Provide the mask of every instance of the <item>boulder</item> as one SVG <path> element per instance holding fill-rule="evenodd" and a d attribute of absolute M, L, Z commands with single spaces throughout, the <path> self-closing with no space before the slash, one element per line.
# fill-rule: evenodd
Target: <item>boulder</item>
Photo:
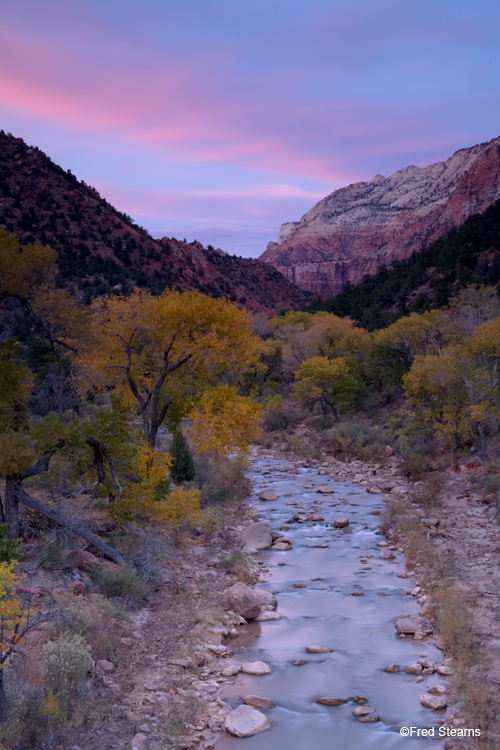
<path fill-rule="evenodd" d="M 398 634 L 414 634 L 419 631 L 428 634 L 432 633 L 433 628 L 430 622 L 427 618 L 420 616 L 412 616 L 405 618 L 400 618 L 395 622 L 395 627 Z"/>
<path fill-rule="evenodd" d="M 226 595 L 231 609 L 235 612 L 243 617 L 248 621 L 257 617 L 261 614 L 261 607 L 258 598 L 253 590 L 241 582 L 238 582 L 226 590 Z"/>
<path fill-rule="evenodd" d="M 390 664 L 392 665 L 388 665 L 383 671 L 389 673 L 395 673 L 399 672 L 399 668 L 400 668 L 398 664 Z"/>
<path fill-rule="evenodd" d="M 247 553 L 252 553 L 261 550 L 270 548 L 272 546 L 273 540 L 271 531 L 267 525 L 260 522 L 248 524 L 240 533 L 240 537 L 243 547 L 243 551 Z"/>
<path fill-rule="evenodd" d="M 427 692 L 432 695 L 437 695 L 442 696 L 447 693 L 447 689 L 442 685 L 436 685 L 430 688 L 429 688 Z"/>
<path fill-rule="evenodd" d="M 224 727 L 228 732 L 237 737 L 248 737 L 261 732 L 271 727 L 271 721 L 265 715 L 248 705 L 242 704 L 228 714 L 224 723 Z"/>
<path fill-rule="evenodd" d="M 111 673 L 115 671 L 115 667 L 113 663 L 105 659 L 101 659 L 96 663 L 97 670 L 103 673 L 107 674 Z"/>
<path fill-rule="evenodd" d="M 258 496 L 260 500 L 265 501 L 274 501 L 278 499 L 278 497 L 274 491 L 269 489 L 265 489 L 260 492 Z"/>
<path fill-rule="evenodd" d="M 333 652 L 333 649 L 329 647 L 318 645 L 312 645 L 307 647 L 306 648 L 306 652 L 309 653 L 329 653 Z"/>
<path fill-rule="evenodd" d="M 395 553 L 388 549 L 382 549 L 379 554 L 379 558 L 383 560 L 391 560 L 395 559 Z"/>
<path fill-rule="evenodd" d="M 255 661 L 257 662 L 245 663 L 241 666 L 241 671 L 246 674 L 259 675 L 263 675 L 271 673 L 272 671 L 271 667 L 265 663 L 261 661 Z"/>
<path fill-rule="evenodd" d="M 424 707 L 429 708 L 435 710 L 441 710 L 447 708 L 448 704 L 447 700 L 444 696 L 425 694 L 420 695 L 420 702 Z"/>
<path fill-rule="evenodd" d="M 392 447 L 388 445 L 387 444 L 384 448 L 384 452 L 386 456 L 387 457 L 391 457 L 394 455 L 394 451 Z"/>
<path fill-rule="evenodd" d="M 343 518 L 336 519 L 334 522 L 334 527 L 337 528 L 344 528 L 349 526 L 349 518 L 347 517 L 341 517 Z"/>
<path fill-rule="evenodd" d="M 244 698 L 244 703 L 255 708 L 271 709 L 275 707 L 274 702 L 270 698 L 257 696 L 253 695 L 249 695 Z"/>
<path fill-rule="evenodd" d="M 283 619 L 283 615 L 279 614 L 276 612 L 267 610 L 262 612 L 259 616 L 255 618 L 255 622 L 262 622 L 273 621 Z"/>
<path fill-rule="evenodd" d="M 268 606 L 277 607 L 277 599 L 273 593 L 267 590 L 261 589 L 254 589 L 253 592 L 258 599 L 261 606 L 268 605 Z"/>
<path fill-rule="evenodd" d="M 422 672 L 423 668 L 421 664 L 417 663 L 414 664 L 410 665 L 405 669 L 406 674 L 407 673 L 412 674 L 417 674 L 421 672 Z"/>
<path fill-rule="evenodd" d="M 293 548 L 289 542 L 276 542 L 272 547 L 271 549 L 281 551 L 287 551 Z"/>
<path fill-rule="evenodd" d="M 439 667 L 438 665 L 437 671 L 438 675 L 443 676 L 449 676 L 453 675 L 453 670 L 448 666 L 444 665 L 440 665 Z"/>
<path fill-rule="evenodd" d="M 368 488 L 368 492 L 372 494 L 383 494 L 383 490 L 377 485 L 373 485 Z"/>
<path fill-rule="evenodd" d="M 148 746 L 149 742 L 147 734 L 142 733 L 137 733 L 133 738 L 131 742 L 132 750 L 145 750 Z"/>
<path fill-rule="evenodd" d="M 324 705 L 334 706 L 338 706 L 346 703 L 348 701 L 342 698 L 336 697 L 322 697 L 324 698 L 316 699 L 316 703 Z"/>
<path fill-rule="evenodd" d="M 296 666 L 300 666 L 304 665 L 308 663 L 308 661 L 304 659 L 299 659 L 292 662 L 292 664 Z"/>
<path fill-rule="evenodd" d="M 376 714 L 374 713 L 359 718 L 358 721 L 364 723 L 372 723 L 380 721 L 380 717 Z"/>
<path fill-rule="evenodd" d="M 327 486 L 319 486 L 316 491 L 321 494 L 333 494 L 334 492 L 335 491 L 331 488 Z"/>
<path fill-rule="evenodd" d="M 371 707 L 365 705 L 361 705 L 356 707 L 353 711 L 353 716 L 357 717 L 364 716 L 375 713 L 375 709 Z"/>
<path fill-rule="evenodd" d="M 235 665 L 226 668 L 222 670 L 221 674 L 223 675 L 221 676 L 227 677 L 236 676 L 241 671 L 239 666 Z"/>

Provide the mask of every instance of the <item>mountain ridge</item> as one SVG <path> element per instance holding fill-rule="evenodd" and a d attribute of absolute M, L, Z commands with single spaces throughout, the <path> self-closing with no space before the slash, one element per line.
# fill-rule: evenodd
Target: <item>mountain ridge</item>
<path fill-rule="evenodd" d="M 97 294 L 128 292 L 137 285 L 158 293 L 167 286 L 180 291 L 196 289 L 215 297 L 225 296 L 254 311 L 270 311 L 277 305 L 294 308 L 302 306 L 307 300 L 306 295 L 270 266 L 258 260 L 239 258 L 195 241 L 190 243 L 167 237 L 157 240 L 125 214 L 116 209 L 93 188 L 58 166 L 37 147 L 28 146 L 22 139 L 0 131 L 0 226 L 12 233 L 23 243 L 34 242 L 51 245 L 59 254 L 58 283 L 72 290 L 77 298 L 87 301 Z"/>
<path fill-rule="evenodd" d="M 376 273 L 381 266 L 388 266 L 394 261 L 406 258 L 424 248 L 464 222 L 470 216 L 483 211 L 500 197 L 500 136 L 487 142 L 459 150 L 446 160 L 421 168 L 411 165 L 399 170 L 389 177 L 378 175 L 368 182 L 358 182 L 334 191 L 320 201 L 298 221 L 282 224 L 277 242 L 270 242 L 259 259 L 270 264 L 299 287 L 323 297 L 338 294 L 346 282 L 357 283 L 366 275 Z"/>

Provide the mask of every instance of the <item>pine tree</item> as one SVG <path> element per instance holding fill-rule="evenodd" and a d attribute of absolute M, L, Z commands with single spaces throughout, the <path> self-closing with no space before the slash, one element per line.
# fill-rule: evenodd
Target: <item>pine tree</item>
<path fill-rule="evenodd" d="M 177 484 L 192 481 L 195 476 L 195 469 L 192 455 L 187 442 L 180 427 L 174 432 L 172 445 L 170 451 L 173 460 L 170 471 L 170 475 L 173 481 Z"/>

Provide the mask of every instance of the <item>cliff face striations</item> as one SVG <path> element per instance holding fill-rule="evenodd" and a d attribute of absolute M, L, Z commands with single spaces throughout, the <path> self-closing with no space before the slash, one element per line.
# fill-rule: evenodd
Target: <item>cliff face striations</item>
<path fill-rule="evenodd" d="M 370 181 L 353 184 L 335 191 L 315 205 L 300 221 L 282 224 L 277 242 L 270 242 L 260 259 L 270 264 L 300 288 L 324 296 L 337 294 L 346 282 L 358 283 L 366 274 L 374 274 L 381 265 L 389 265 L 394 259 L 402 259 L 423 248 L 466 220 L 470 215 L 481 212 L 500 198 L 500 137 L 489 142 L 459 150 L 451 158 L 424 168 L 410 166 L 387 178 L 378 175 Z"/>

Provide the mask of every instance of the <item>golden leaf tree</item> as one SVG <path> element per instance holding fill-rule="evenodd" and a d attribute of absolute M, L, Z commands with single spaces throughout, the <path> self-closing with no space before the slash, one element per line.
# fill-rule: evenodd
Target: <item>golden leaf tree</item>
<path fill-rule="evenodd" d="M 196 292 L 179 293 L 166 290 L 157 298 L 148 292 L 137 290 L 128 297 L 116 297 L 94 301 L 87 335 L 80 348 L 76 364 L 76 381 L 81 392 L 96 392 L 111 388 L 138 409 L 145 438 L 153 450 L 156 446 L 158 431 L 167 418 L 173 424 L 178 423 L 202 393 L 224 379 L 233 377 L 251 365 L 256 356 L 255 340 L 250 330 L 248 315 L 234 304 L 223 299 L 213 299 Z"/>

